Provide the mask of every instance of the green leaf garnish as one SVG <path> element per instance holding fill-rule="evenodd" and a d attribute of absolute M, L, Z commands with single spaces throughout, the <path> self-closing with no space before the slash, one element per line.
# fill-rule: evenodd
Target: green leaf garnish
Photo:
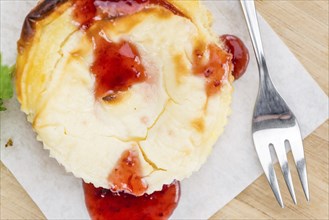
<path fill-rule="evenodd" d="M 4 99 L 5 100 L 12 98 L 13 94 L 13 88 L 12 77 L 14 70 L 15 66 L 14 65 L 10 67 L 2 64 L 2 57 L 0 53 L 0 111 L 3 111 L 7 109 L 3 106 Z"/>

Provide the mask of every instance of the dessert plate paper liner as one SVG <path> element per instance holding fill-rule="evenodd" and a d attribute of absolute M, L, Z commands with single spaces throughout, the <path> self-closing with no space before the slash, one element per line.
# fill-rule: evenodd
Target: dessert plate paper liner
<path fill-rule="evenodd" d="M 248 46 L 251 57 L 251 61 L 247 73 L 240 79 L 234 83 L 235 91 L 233 97 L 232 114 L 223 134 L 217 142 L 211 155 L 199 172 L 193 174 L 191 178 L 182 181 L 182 193 L 180 202 L 171 219 L 207 219 L 236 196 L 263 173 L 253 146 L 251 136 L 251 118 L 258 88 L 258 72 L 249 37 L 239 2 L 230 0 L 223 1 L 203 1 L 214 14 L 214 31 L 219 34 L 233 34 L 241 38 Z M 89 218 L 84 202 L 81 180 L 68 173 L 53 159 L 48 156 L 50 152 L 43 150 L 41 142 L 36 141 L 34 133 L 24 114 L 20 112 L 18 102 L 13 99 L 5 103 L 9 110 L 1 113 L 1 160 L 17 179 L 48 219 L 85 219 Z M 298 118 L 302 132 L 303 137 L 307 136 L 328 118 L 328 98 L 299 62 L 261 16 L 259 16 L 263 42 L 270 72 L 276 86 Z M 21 1 L 1 1 L 1 50 L 4 63 L 13 65 L 16 55 L 16 44 L 25 15 L 35 5 L 36 1 Z M 8 148 L 3 147 L 10 137 L 13 141 L 13 146 Z"/>

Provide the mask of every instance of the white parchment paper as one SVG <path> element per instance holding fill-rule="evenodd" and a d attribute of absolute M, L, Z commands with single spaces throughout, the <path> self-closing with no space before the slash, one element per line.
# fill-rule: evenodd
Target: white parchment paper
<path fill-rule="evenodd" d="M 217 142 L 209 159 L 199 172 L 182 182 L 182 194 L 180 202 L 171 219 L 207 219 L 237 195 L 257 178 L 262 172 L 251 140 L 251 118 L 258 87 L 258 72 L 247 30 L 239 2 L 231 0 L 222 1 L 204 1 L 214 15 L 214 29 L 219 34 L 233 34 L 243 39 L 249 49 L 251 56 L 251 61 L 246 75 L 234 83 L 235 89 L 232 106 L 233 112 L 224 133 Z M 41 143 L 36 141 L 34 133 L 24 114 L 20 112 L 18 102 L 14 99 L 5 103 L 8 110 L 1 113 L 1 160 L 15 176 L 48 219 L 89 219 L 85 206 L 81 184 L 81 180 L 66 172 L 55 160 L 48 157 L 48 151 L 43 150 Z M 328 118 L 328 98 L 284 44 L 263 19 L 259 17 L 268 66 L 275 85 L 295 114 L 299 121 L 303 137 L 309 134 Z M 9 1 L 1 0 L 1 48 L 4 63 L 11 64 L 15 63 L 16 49 L 16 44 L 25 15 L 37 2 L 33 0 L 27 1 Z M 9 148 L 3 147 L 9 138 L 13 138 L 14 146 Z"/>

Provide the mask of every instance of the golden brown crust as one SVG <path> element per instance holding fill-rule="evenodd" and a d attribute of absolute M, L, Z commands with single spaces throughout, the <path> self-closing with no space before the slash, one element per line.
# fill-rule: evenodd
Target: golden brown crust
<path fill-rule="evenodd" d="M 68 1 L 69 0 L 50 0 L 52 1 L 43 0 L 26 16 L 23 26 L 21 34 L 21 40 L 24 41 L 29 41 L 34 34 L 35 30 L 35 23 L 43 19 L 48 15 L 54 11 L 58 6 Z"/>
<path fill-rule="evenodd" d="M 26 16 L 22 29 L 20 40 L 21 43 L 29 41 L 33 36 L 35 32 L 35 28 L 36 22 L 37 22 L 43 19 L 56 10 L 57 7 L 66 2 L 71 1 L 69 0 L 41 0 L 35 8 L 31 10 L 27 16 Z M 175 3 L 174 1 L 170 0 L 159 0 L 158 4 L 167 9 L 172 11 L 173 13 L 181 16 L 185 16 L 185 14 L 180 11 L 180 10 L 176 8 Z"/>

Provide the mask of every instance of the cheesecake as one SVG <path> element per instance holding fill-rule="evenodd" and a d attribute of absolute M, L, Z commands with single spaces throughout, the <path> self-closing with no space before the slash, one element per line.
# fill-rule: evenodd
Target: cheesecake
<path fill-rule="evenodd" d="M 43 145 L 56 160 L 75 176 L 95 186 L 130 193 L 138 196 L 160 190 L 166 184 L 187 178 L 200 169 L 211 153 L 214 144 L 223 131 L 230 111 L 233 76 L 232 54 L 227 51 L 220 39 L 211 29 L 212 16 L 201 1 L 167 0 L 55 0 L 42 1 L 27 15 L 18 44 L 18 55 L 16 69 L 16 89 L 21 108 Z"/>

